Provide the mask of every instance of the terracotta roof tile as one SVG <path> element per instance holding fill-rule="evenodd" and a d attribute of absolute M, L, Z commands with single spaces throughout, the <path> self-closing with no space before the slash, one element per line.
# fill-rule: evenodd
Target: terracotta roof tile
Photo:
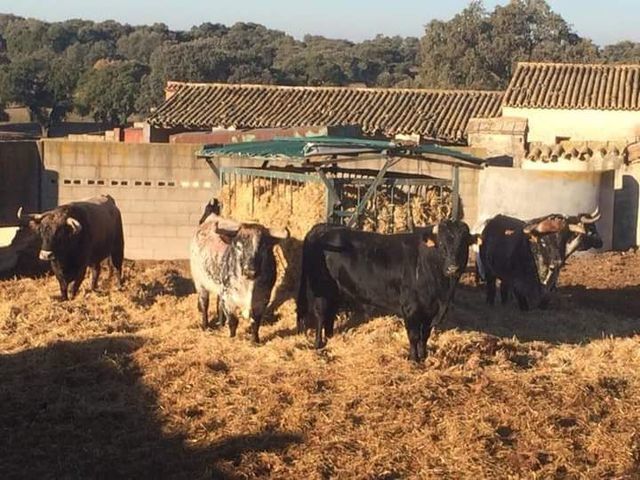
<path fill-rule="evenodd" d="M 166 89 L 172 95 L 147 119 L 152 125 L 166 128 L 182 127 L 192 129 L 209 129 L 213 127 L 257 128 L 360 124 L 365 134 L 419 134 L 426 138 L 453 143 L 464 143 L 467 123 L 471 117 L 496 117 L 500 115 L 503 92 L 491 91 L 472 91 L 335 87 L 305 87 L 223 84 L 204 84 L 169 82 Z"/>
<path fill-rule="evenodd" d="M 529 108 L 571 109 L 630 110 L 640 110 L 640 65 L 571 64 L 549 63 L 529 63 L 523 62 L 518 64 L 504 96 L 503 107 Z"/>

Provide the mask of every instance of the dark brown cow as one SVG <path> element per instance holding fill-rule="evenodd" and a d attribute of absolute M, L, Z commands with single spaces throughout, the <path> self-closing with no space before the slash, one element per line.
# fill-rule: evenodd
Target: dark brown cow
<path fill-rule="evenodd" d="M 122 286 L 122 266 L 124 254 L 124 241 L 121 215 L 112 196 L 103 195 L 63 205 L 42 214 L 22 214 L 22 208 L 17 212 L 21 225 L 27 225 L 39 234 L 43 242 L 39 255 L 40 259 L 51 262 L 52 269 L 59 283 L 62 300 L 75 297 L 84 278 L 87 267 L 91 268 L 93 274 L 91 288 L 96 290 L 100 269 L 100 263 L 108 257 L 117 273 L 118 286 Z"/>

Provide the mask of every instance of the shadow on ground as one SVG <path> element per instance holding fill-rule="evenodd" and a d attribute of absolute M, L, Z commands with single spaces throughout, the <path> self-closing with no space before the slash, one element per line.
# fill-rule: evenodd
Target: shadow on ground
<path fill-rule="evenodd" d="M 448 317 L 440 327 L 441 329 L 458 328 L 463 330 L 478 331 L 505 338 L 516 336 L 520 341 L 544 341 L 554 343 L 565 343 L 578 344 L 600 339 L 607 336 L 626 337 L 640 333 L 640 287 L 631 287 L 623 289 L 586 289 L 582 287 L 562 287 L 553 295 L 549 308 L 545 310 L 536 309 L 526 312 L 520 311 L 513 300 L 506 306 L 500 305 L 498 300 L 493 308 L 485 304 L 484 289 L 478 287 L 461 285 L 456 295 L 456 301 Z"/>
<path fill-rule="evenodd" d="M 62 342 L 13 354 L 0 356 L 0 418 L 0 478 L 236 478 L 230 466 L 248 451 L 280 451 L 303 440 L 299 434 L 273 431 L 227 437 L 215 444 L 200 448 L 186 446 L 183 435 L 167 433 L 163 426 L 162 413 L 156 401 L 156 394 L 141 382 L 141 372 L 131 355 L 143 345 L 140 337 L 99 338 L 81 342 Z"/>

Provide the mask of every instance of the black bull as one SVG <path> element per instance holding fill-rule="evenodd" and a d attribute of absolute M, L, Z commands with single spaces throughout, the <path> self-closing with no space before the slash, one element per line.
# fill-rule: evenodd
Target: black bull
<path fill-rule="evenodd" d="M 513 291 L 521 310 L 525 310 L 535 306 L 545 307 L 549 300 L 549 293 L 555 289 L 560 271 L 567 258 L 576 251 L 602 247 L 602 241 L 594 224 L 600 217 L 597 210 L 591 214 L 572 216 L 553 214 L 526 222 L 512 217 L 498 215 L 486 222 L 482 232 L 482 245 L 480 246 L 478 267 L 486 281 L 487 289 L 487 303 L 494 304 L 496 289 L 496 278 L 501 280 L 500 290 L 503 303 L 507 303 L 509 292 Z"/>
<path fill-rule="evenodd" d="M 332 336 L 335 317 L 340 307 L 349 306 L 353 307 L 372 306 L 386 313 L 403 318 L 410 343 L 410 359 L 421 362 L 426 356 L 426 345 L 434 318 L 443 316 L 459 278 L 467 265 L 469 245 L 476 239 L 470 233 L 467 225 L 459 221 L 445 221 L 415 233 L 388 235 L 353 230 L 324 224 L 316 225 L 306 235 L 303 246 L 301 279 L 297 302 L 298 328 L 299 333 L 315 323 L 316 330 L 315 348 L 323 347 L 323 329 L 327 338 Z"/>
<path fill-rule="evenodd" d="M 121 215 L 113 198 L 108 195 L 104 195 L 80 201 L 68 203 L 45 213 L 24 215 L 18 210 L 18 215 L 21 225 L 29 227 L 38 233 L 42 241 L 39 258 L 51 262 L 52 269 L 59 283 L 62 300 L 75 297 L 84 278 L 87 267 L 91 267 L 93 275 L 91 289 L 96 290 L 102 260 L 110 257 L 112 266 L 116 269 L 118 285 L 122 285 L 122 266 L 124 255 L 124 239 Z"/>

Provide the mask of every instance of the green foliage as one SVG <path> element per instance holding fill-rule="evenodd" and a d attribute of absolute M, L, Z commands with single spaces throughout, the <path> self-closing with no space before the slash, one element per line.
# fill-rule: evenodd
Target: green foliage
<path fill-rule="evenodd" d="M 149 71 L 148 67 L 140 63 L 129 61 L 101 62 L 85 73 L 79 81 L 75 98 L 78 111 L 84 115 L 91 115 L 96 121 L 108 126 L 118 126 L 125 125 L 130 117 L 135 111 L 136 101 L 140 93 L 140 81 Z"/>
<path fill-rule="evenodd" d="M 52 51 L 40 50 L 30 55 L 21 57 L 0 67 L 0 88 L 3 92 L 5 102 L 11 102 L 23 105 L 29 110 L 31 117 L 41 125 L 43 135 L 47 135 L 49 127 L 54 123 L 62 120 L 72 108 L 71 96 L 74 88 L 74 76 L 73 71 L 69 71 L 65 59 L 55 56 Z"/>
<path fill-rule="evenodd" d="M 604 60 L 609 63 L 626 63 L 635 64 L 640 63 L 640 43 L 628 41 L 624 41 L 604 47 L 602 54 Z"/>
<path fill-rule="evenodd" d="M 498 6 L 490 13 L 486 11 L 481 1 L 471 1 L 468 7 L 449 21 L 445 22 L 434 20 L 427 25 L 425 35 L 421 40 L 420 57 L 421 61 L 420 78 L 422 84 L 429 87 L 452 88 L 504 88 L 509 81 L 514 64 L 518 61 L 545 61 L 590 62 L 597 61 L 599 57 L 598 49 L 590 40 L 579 37 L 561 16 L 553 12 L 544 0 L 513 0 L 504 6 Z"/>
<path fill-rule="evenodd" d="M 132 114 L 146 115 L 163 101 L 166 81 L 220 82 L 306 85 L 338 85 L 359 84 L 384 87 L 505 88 L 516 62 L 521 60 L 636 63 L 640 61 L 640 43 L 622 42 L 599 49 L 592 42 L 577 35 L 561 16 L 553 12 L 544 0 L 513 0 L 488 12 L 480 0 L 475 0 L 449 21 L 433 20 L 427 25 L 423 39 L 380 36 L 359 43 L 308 35 L 300 41 L 285 33 L 253 23 L 237 23 L 229 27 L 219 23 L 205 22 L 186 31 L 172 31 L 163 23 L 136 27 L 111 21 L 98 22 L 76 19 L 51 23 L 9 15 L 0 15 L 0 109 L 10 103 L 25 105 L 45 132 L 52 123 L 61 120 L 74 108 L 107 124 L 125 124 Z"/>

